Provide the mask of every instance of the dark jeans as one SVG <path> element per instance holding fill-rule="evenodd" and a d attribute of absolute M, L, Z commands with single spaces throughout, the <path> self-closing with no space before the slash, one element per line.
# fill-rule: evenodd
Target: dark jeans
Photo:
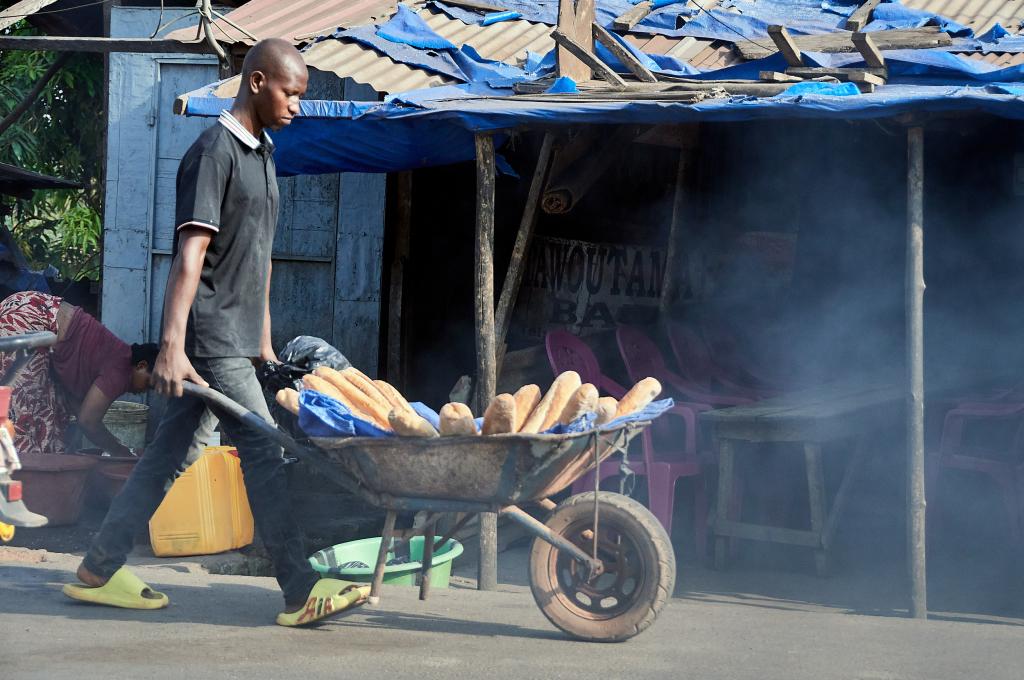
<path fill-rule="evenodd" d="M 102 577 L 108 577 L 122 567 L 133 546 L 133 538 L 146 524 L 159 506 L 179 465 L 184 461 L 204 414 L 205 404 L 197 398 L 185 397 L 169 401 L 155 435 L 119 495 L 113 501 L 101 528 L 84 560 L 87 570 Z M 303 537 L 291 511 L 281 448 L 257 433 L 226 417 L 221 424 L 238 450 L 250 505 L 260 537 L 272 560 L 286 603 L 293 605 L 303 602 L 318 578 L 305 556 Z M 272 420 L 251 362 L 244 358 L 193 359 L 193 366 L 211 387 L 268 421 Z"/>

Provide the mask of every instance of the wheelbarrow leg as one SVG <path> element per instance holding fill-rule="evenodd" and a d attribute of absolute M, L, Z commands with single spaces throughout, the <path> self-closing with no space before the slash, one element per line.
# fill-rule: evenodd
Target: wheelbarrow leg
<path fill-rule="evenodd" d="M 370 595 L 367 602 L 372 606 L 379 604 L 380 599 L 380 595 L 387 558 L 387 554 L 392 540 L 397 513 L 392 510 L 388 510 L 386 514 L 381 541 L 372 581 Z"/>
<path fill-rule="evenodd" d="M 421 562 L 421 579 L 419 595 L 419 600 L 426 600 L 429 594 L 433 555 L 436 524 L 436 520 L 427 523 L 424 532 L 424 537 L 423 550 Z"/>

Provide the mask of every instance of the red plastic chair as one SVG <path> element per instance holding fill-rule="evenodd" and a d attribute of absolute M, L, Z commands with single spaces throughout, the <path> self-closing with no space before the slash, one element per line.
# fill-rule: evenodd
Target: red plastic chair
<path fill-rule="evenodd" d="M 707 408 L 700 405 L 678 404 L 659 419 L 642 434 L 643 461 L 629 461 L 632 473 L 647 478 L 649 509 L 671 535 L 675 483 L 681 477 L 695 477 L 694 512 L 694 527 L 697 555 L 702 561 L 706 558 L 707 524 L 707 504 L 697 447 L 698 437 L 696 412 Z M 559 330 L 547 333 L 545 343 L 550 364 L 555 375 L 571 369 L 578 372 L 584 382 L 589 382 L 616 399 L 621 398 L 628 390 L 602 373 L 597 358 L 585 342 L 568 332 Z M 682 419 L 685 429 L 685 434 L 678 450 L 654 452 L 652 429 L 665 429 L 674 418 Z M 620 474 L 620 463 L 616 460 L 603 461 L 597 470 L 598 482 Z M 592 472 L 578 479 L 571 488 L 574 494 L 594 489 L 595 481 Z"/>
<path fill-rule="evenodd" d="M 692 327 L 677 323 L 671 323 L 668 327 L 668 338 L 680 372 L 685 379 L 707 392 L 757 400 L 767 398 L 777 393 L 772 390 L 741 384 L 743 378 L 740 371 L 735 371 L 736 375 L 722 367 L 714 360 L 706 343 Z"/>
<path fill-rule="evenodd" d="M 1020 547 L 1024 522 L 1024 436 L 1024 403 L 963 402 L 948 412 L 945 417 L 941 439 L 938 451 L 930 455 L 928 460 L 926 492 L 929 497 L 928 509 L 933 509 L 939 504 L 933 501 L 937 488 L 936 483 L 944 470 L 957 470 L 983 474 L 989 477 L 1000 491 L 1007 517 L 1011 537 L 1015 545 Z M 1020 422 L 1008 451 L 966 446 L 964 440 L 964 430 L 970 421 L 1015 419 Z"/>

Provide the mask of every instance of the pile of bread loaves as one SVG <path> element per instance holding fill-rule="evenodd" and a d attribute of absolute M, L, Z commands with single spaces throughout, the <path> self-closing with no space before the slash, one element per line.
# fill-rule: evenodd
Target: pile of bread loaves
<path fill-rule="evenodd" d="M 513 394 L 500 394 L 493 399 L 484 414 L 482 428 L 478 429 L 473 413 L 465 404 L 454 402 L 446 404 L 440 411 L 440 431 L 415 411 L 397 389 L 384 381 L 371 379 L 354 367 L 339 371 L 322 367 L 303 377 L 303 389 L 315 390 L 342 403 L 356 416 L 382 429 L 406 437 L 427 437 L 469 435 L 491 435 L 517 433 L 530 434 L 545 432 L 558 424 L 567 425 L 588 413 L 596 413 L 595 425 L 600 425 L 643 409 L 661 393 L 661 384 L 650 376 L 636 383 L 621 400 L 599 396 L 597 388 L 589 383 L 582 383 L 579 374 L 568 370 L 557 377 L 545 395 L 537 385 L 526 385 Z M 281 390 L 276 394 L 277 403 L 294 414 L 299 414 L 299 393 L 291 388 Z"/>

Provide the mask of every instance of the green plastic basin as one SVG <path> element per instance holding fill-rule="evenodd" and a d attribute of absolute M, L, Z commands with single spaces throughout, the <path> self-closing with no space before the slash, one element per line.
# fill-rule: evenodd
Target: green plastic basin
<path fill-rule="evenodd" d="M 382 538 L 376 537 L 339 544 L 316 552 L 308 560 L 318 573 L 356 582 L 370 582 Z M 386 566 L 383 580 L 384 584 L 403 585 L 416 585 L 416 576 L 420 569 L 423 552 L 423 536 L 411 538 L 409 549 L 410 562 Z M 443 545 L 435 545 L 431 573 L 431 587 L 447 588 L 449 584 L 452 561 L 463 553 L 463 546 L 453 538 Z M 394 553 L 389 550 L 387 558 L 390 562 L 394 557 Z"/>

